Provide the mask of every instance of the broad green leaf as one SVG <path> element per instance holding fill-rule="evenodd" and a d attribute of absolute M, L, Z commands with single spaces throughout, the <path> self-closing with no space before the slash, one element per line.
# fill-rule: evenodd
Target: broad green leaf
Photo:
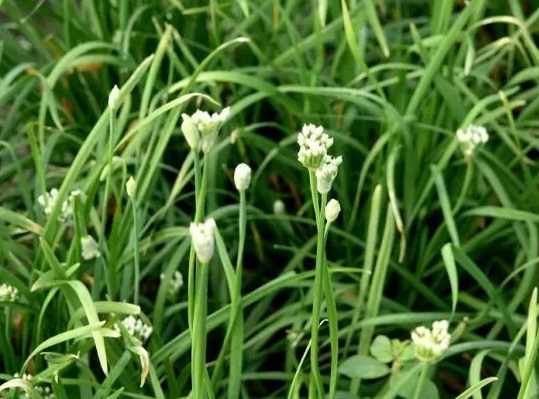
<path fill-rule="evenodd" d="M 339 368 L 339 373 L 350 378 L 375 379 L 383 377 L 389 374 L 390 370 L 388 366 L 369 356 L 363 355 L 356 355 L 351 357 L 350 357 L 343 362 Z"/>
<path fill-rule="evenodd" d="M 370 348 L 370 351 L 374 358 L 380 362 L 384 363 L 388 363 L 392 361 L 394 357 L 393 354 L 391 340 L 387 336 L 383 335 L 379 335 L 374 338 Z"/>

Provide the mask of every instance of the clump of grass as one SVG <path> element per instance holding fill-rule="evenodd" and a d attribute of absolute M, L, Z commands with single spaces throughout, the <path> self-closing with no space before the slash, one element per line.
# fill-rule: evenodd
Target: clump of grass
<path fill-rule="evenodd" d="M 533 40 L 539 14 L 527 2 L 474 0 L 470 2 L 288 1 L 134 1 L 4 0 L 0 5 L 0 153 L 0 393 L 1 397 L 112 398 L 124 397 L 279 398 L 531 398 L 537 391 L 537 302 L 538 218 L 536 114 L 539 51 Z"/>

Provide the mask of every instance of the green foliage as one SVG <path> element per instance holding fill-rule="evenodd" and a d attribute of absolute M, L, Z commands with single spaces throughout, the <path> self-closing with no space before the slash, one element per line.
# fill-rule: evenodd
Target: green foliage
<path fill-rule="evenodd" d="M 0 395 L 5 398 L 46 397 L 51 388 L 56 398 L 180 398 L 194 393 L 194 398 L 349 398 L 532 399 L 539 392 L 537 306 L 539 240 L 538 108 L 539 48 L 536 44 L 539 13 L 532 1 L 473 0 L 468 2 L 413 0 L 392 1 L 218 0 L 0 0 L 0 283 L 15 289 L 16 301 L 0 296 Z M 344 156 L 329 196 L 316 194 L 314 175 L 297 162 L 297 132 L 308 123 L 322 125 L 334 141 L 331 153 Z M 212 113 L 231 107 L 211 153 L 192 151 L 182 132 L 182 121 L 198 109 Z M 452 343 L 434 364 L 416 360 L 409 331 L 441 319 L 450 320 Z M 215 256 L 203 266 L 191 248 L 189 225 L 210 218 L 216 219 Z M 456 131 L 484 125 L 490 138 L 468 154 L 456 137 Z M 233 185 L 234 168 L 242 162 L 253 168 L 250 187 L 240 194 Z M 332 197 L 338 200 L 342 210 L 336 221 L 325 225 L 322 205 Z M 151 327 L 151 334 L 134 336 L 126 319 Z M 170 296 L 170 283 L 177 270 L 183 275 L 183 288 Z M 286 213 L 272 214 L 275 200 L 284 201 Z M 109 93 L 117 84 L 119 95 L 109 106 Z M 90 235 L 98 245 L 92 250 L 83 239 Z M 137 185 L 125 188 L 131 175 Z M 47 204 L 46 192 L 56 199 Z"/>

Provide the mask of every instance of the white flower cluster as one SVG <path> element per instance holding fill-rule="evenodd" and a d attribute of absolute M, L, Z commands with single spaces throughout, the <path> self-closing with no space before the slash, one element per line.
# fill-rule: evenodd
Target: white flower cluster
<path fill-rule="evenodd" d="M 73 214 L 73 209 L 74 201 L 76 196 L 80 196 L 84 201 L 85 195 L 79 190 L 73 190 L 69 195 L 68 199 L 62 203 L 61 213 L 58 217 L 59 222 L 70 222 L 72 218 Z M 43 208 L 46 215 L 50 215 L 55 205 L 58 200 L 58 196 L 59 192 L 55 187 L 47 193 L 40 195 L 37 200 L 38 202 Z"/>
<path fill-rule="evenodd" d="M 423 362 L 435 362 L 443 352 L 450 346 L 451 336 L 448 331 L 449 323 L 446 319 L 439 321 L 435 321 L 432 325 L 432 329 L 429 329 L 423 326 L 419 326 L 411 332 L 411 337 L 414 344 L 416 357 Z"/>
<path fill-rule="evenodd" d="M 91 235 L 87 235 L 82 237 L 81 236 L 81 241 L 82 257 L 86 260 L 90 260 L 96 258 L 100 258 L 101 254 L 97 243 Z"/>
<path fill-rule="evenodd" d="M 55 396 L 50 387 L 51 386 L 34 386 L 35 390 L 44 398 L 42 399 L 55 399 Z M 17 373 L 15 373 L 13 377 L 17 379 L 23 379 L 29 381 L 33 378 L 32 374 L 26 373 L 21 376 Z M 27 393 L 25 393 L 18 397 L 24 399 L 29 399 L 33 396 Z"/>
<path fill-rule="evenodd" d="M 324 194 L 328 193 L 336 176 L 338 171 L 338 167 L 342 162 L 342 156 L 335 157 L 331 157 L 328 153 L 329 148 L 333 145 L 333 141 L 324 130 L 322 126 L 316 126 L 313 124 L 305 124 L 298 136 L 297 141 L 300 147 L 298 154 L 298 161 L 307 168 L 316 172 L 317 180 L 317 189 L 320 194 Z"/>
<path fill-rule="evenodd" d="M 488 133 L 485 127 L 481 126 L 472 125 L 465 129 L 461 129 L 457 130 L 456 135 L 459 142 L 460 142 L 465 156 L 468 157 L 472 156 L 477 147 L 484 144 L 488 141 L 489 137 Z"/>
<path fill-rule="evenodd" d="M 12 286 L 13 285 L 5 284 L 5 283 L 0 285 L 0 302 L 13 302 L 17 301 L 19 295 L 18 289 Z"/>
<path fill-rule="evenodd" d="M 167 296 L 170 300 L 174 300 L 182 287 L 183 287 L 184 283 L 182 274 L 178 271 L 175 271 L 170 281 L 169 282 L 167 292 Z M 161 274 L 160 277 L 161 281 L 163 281 L 165 277 L 165 274 Z"/>
<path fill-rule="evenodd" d="M 215 143 L 218 134 L 218 130 L 228 117 L 230 113 L 230 108 L 228 107 L 223 109 L 220 113 L 214 113 L 210 115 L 209 112 L 198 110 L 190 116 L 186 114 L 182 114 L 183 121 L 181 127 L 181 129 L 190 147 L 197 151 L 201 149 L 205 155 L 209 152 Z"/>
<path fill-rule="evenodd" d="M 196 255 L 200 262 L 207 263 L 212 259 L 214 251 L 214 240 L 215 242 L 214 234 L 216 226 L 214 218 L 210 218 L 203 223 L 191 223 L 189 228 L 192 241 Z"/>
<path fill-rule="evenodd" d="M 134 315 L 129 315 L 128 317 L 124 318 L 121 322 L 123 326 L 131 336 L 140 342 L 141 344 L 145 342 L 153 332 L 153 328 L 145 323 L 140 319 L 133 316 Z M 114 330 L 121 333 L 120 328 L 117 323 L 114 326 Z"/>

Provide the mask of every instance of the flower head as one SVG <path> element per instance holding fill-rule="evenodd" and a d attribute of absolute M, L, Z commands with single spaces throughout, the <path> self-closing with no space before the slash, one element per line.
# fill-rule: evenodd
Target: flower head
<path fill-rule="evenodd" d="M 249 187 L 251 179 L 251 169 L 246 163 L 241 163 L 235 168 L 234 177 L 235 186 L 238 191 L 245 191 Z"/>
<path fill-rule="evenodd" d="M 456 135 L 458 140 L 461 144 L 462 151 L 466 157 L 471 157 L 475 151 L 477 147 L 484 144 L 488 141 L 489 137 L 488 133 L 485 127 L 476 125 L 472 125 L 465 129 L 461 129 L 457 130 Z"/>
<path fill-rule="evenodd" d="M 87 235 L 82 237 L 81 238 L 81 243 L 82 257 L 86 260 L 90 260 L 96 258 L 100 258 L 101 254 L 97 243 L 91 235 Z"/>
<path fill-rule="evenodd" d="M 78 196 L 84 200 L 85 198 L 84 194 L 79 190 L 73 190 L 69 195 L 68 199 L 62 203 L 61 211 L 58 217 L 58 221 L 69 224 L 72 222 L 73 212 L 74 205 L 75 199 Z M 58 200 L 59 191 L 55 187 L 47 193 L 42 194 L 38 197 L 37 201 L 43 208 L 44 212 L 47 216 L 51 214 L 55 205 Z"/>
<path fill-rule="evenodd" d="M 145 342 L 153 332 L 153 328 L 145 323 L 139 318 L 134 317 L 133 315 L 129 315 L 128 317 L 124 318 L 121 322 L 122 325 L 131 337 L 140 342 L 141 344 Z M 114 326 L 114 330 L 118 332 L 122 332 L 117 322 Z"/>
<path fill-rule="evenodd" d="M 449 323 L 446 319 L 441 321 L 435 321 L 430 330 L 423 326 L 419 326 L 411 332 L 411 337 L 414 344 L 416 357 L 423 362 L 435 362 L 443 352 L 449 347 L 451 340 L 451 336 L 448 331 Z"/>
<path fill-rule="evenodd" d="M 316 126 L 313 124 L 305 124 L 302 129 L 302 130 L 298 135 L 297 141 L 300 147 L 298 154 L 298 161 L 304 165 L 307 169 L 315 170 L 319 168 L 322 164 L 329 148 L 333 145 L 333 139 L 326 134 L 322 126 Z"/>
<path fill-rule="evenodd" d="M 168 284 L 167 295 L 168 298 L 172 301 L 175 299 L 178 293 L 183 286 L 184 284 L 183 277 L 180 271 L 175 271 L 171 279 Z M 161 274 L 160 277 L 161 281 L 163 281 L 165 277 L 165 274 Z"/>
<path fill-rule="evenodd" d="M 18 289 L 11 285 L 4 283 L 0 285 L 0 302 L 13 302 L 17 301 L 19 294 Z"/>
<path fill-rule="evenodd" d="M 210 115 L 209 112 L 198 110 L 190 116 L 186 114 L 182 114 L 183 121 L 181 127 L 181 129 L 189 145 L 192 149 L 197 151 L 202 150 L 204 154 L 207 154 L 211 149 L 215 143 L 218 134 L 218 130 L 228 117 L 230 113 L 230 108 L 228 107 L 223 109 L 220 113 L 214 113 Z"/>
<path fill-rule="evenodd" d="M 211 260 L 214 252 L 214 233 L 216 226 L 214 219 L 210 218 L 203 223 L 190 223 L 190 233 L 195 252 L 200 262 L 207 263 Z"/>
<path fill-rule="evenodd" d="M 332 186 L 332 184 L 337 175 L 338 171 L 338 167 L 342 162 L 342 156 L 333 157 L 326 155 L 321 166 L 316 170 L 317 182 L 317 189 L 320 194 L 325 194 L 329 192 Z"/>

